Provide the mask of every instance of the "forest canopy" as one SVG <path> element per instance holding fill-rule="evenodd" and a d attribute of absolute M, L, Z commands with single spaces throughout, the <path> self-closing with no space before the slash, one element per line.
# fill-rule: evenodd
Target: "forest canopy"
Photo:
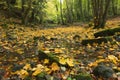
<path fill-rule="evenodd" d="M 64 24 L 71 24 L 75 22 L 88 22 L 93 21 L 95 26 L 96 27 L 94 28 L 103 26 L 105 25 L 107 16 L 110 17 L 116 16 L 120 15 L 120 0 L 1 0 L 0 3 L 1 9 L 6 10 L 7 10 L 9 14 L 9 18 L 12 14 L 13 17 L 17 17 L 21 18 L 21 22 L 26 25 L 27 24 L 31 23 L 31 22 L 35 24 L 37 23 L 42 24 L 47 23 Z M 102 17 L 99 17 L 100 16 Z M 104 22 L 101 22 L 102 21 Z M 97 25 L 98 24 L 100 25 Z"/>

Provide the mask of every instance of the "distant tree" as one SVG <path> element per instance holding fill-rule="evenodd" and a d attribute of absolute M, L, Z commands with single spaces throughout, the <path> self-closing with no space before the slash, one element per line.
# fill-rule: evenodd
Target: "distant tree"
<path fill-rule="evenodd" d="M 46 8 L 45 5 L 47 3 L 46 0 L 35 0 L 33 3 L 33 7 L 31 13 L 32 11 L 31 16 L 31 18 L 32 22 L 37 23 L 38 23 L 42 24 L 44 20 L 45 13 L 44 9 Z"/>
<path fill-rule="evenodd" d="M 66 7 L 66 13 L 64 14 L 66 19 L 66 22 L 69 23 L 73 23 L 74 19 L 74 15 L 73 8 L 74 10 L 73 6 L 74 2 L 73 0 L 65 0 L 66 5 L 65 3 Z"/>
<path fill-rule="evenodd" d="M 63 13 L 63 11 L 62 0 L 60 0 L 60 12 L 61 20 L 61 24 L 64 24 Z"/>
<path fill-rule="evenodd" d="M 36 1 L 32 0 L 26 0 L 28 1 L 25 0 L 20 1 L 22 2 L 22 6 L 21 4 L 22 10 L 22 23 L 26 25 L 30 22 L 38 23 L 42 23 L 43 21 L 43 16 L 45 13 L 44 14 L 43 10 L 45 7 L 46 0 L 34 0 Z"/>
<path fill-rule="evenodd" d="M 82 20 L 83 20 L 83 6 L 82 5 L 83 1 L 81 0 L 75 0 L 74 5 L 74 9 L 76 17 L 76 19 L 77 21 Z"/>
<path fill-rule="evenodd" d="M 57 23 L 59 24 L 60 23 L 59 14 L 59 8 L 56 0 L 54 2 L 56 11 L 57 19 Z"/>
<path fill-rule="evenodd" d="M 112 11 L 114 16 L 118 14 L 118 5 L 117 7 L 118 3 L 118 0 L 113 0 L 111 1 L 112 3 Z"/>
<path fill-rule="evenodd" d="M 9 17 L 11 12 L 12 14 L 12 7 L 15 5 L 16 1 L 17 0 L 6 0 L 7 7 L 8 11 L 8 15 Z"/>
<path fill-rule="evenodd" d="M 93 11 L 94 19 L 94 28 L 103 28 L 105 26 L 106 22 L 107 14 L 111 0 L 92 0 Z"/>

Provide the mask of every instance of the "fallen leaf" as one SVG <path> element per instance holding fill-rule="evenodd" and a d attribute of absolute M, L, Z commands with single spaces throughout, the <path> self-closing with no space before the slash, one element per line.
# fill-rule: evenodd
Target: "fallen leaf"
<path fill-rule="evenodd" d="M 66 61 L 69 66 L 72 67 L 74 66 L 74 62 L 73 59 L 69 58 L 68 57 Z"/>
<path fill-rule="evenodd" d="M 32 76 L 36 76 L 42 72 L 43 71 L 39 68 L 38 68 L 33 72 Z"/>
<path fill-rule="evenodd" d="M 67 64 L 66 63 L 66 59 L 64 59 L 63 57 L 59 59 L 59 63 L 63 65 Z"/>
<path fill-rule="evenodd" d="M 59 71 L 60 69 L 57 63 L 52 63 L 51 68 L 52 71 Z"/>
<path fill-rule="evenodd" d="M 48 64 L 49 63 L 49 59 L 44 59 L 44 64 Z"/>
<path fill-rule="evenodd" d="M 20 78 L 22 78 L 23 79 L 29 75 L 29 74 L 26 70 L 22 69 L 23 70 L 17 71 L 14 73 L 20 76 Z"/>
<path fill-rule="evenodd" d="M 27 64 L 22 68 L 26 70 L 31 70 L 31 65 L 30 64 Z"/>
<path fill-rule="evenodd" d="M 117 64 L 118 58 L 113 55 L 108 55 L 108 59 L 110 60 L 115 64 Z"/>

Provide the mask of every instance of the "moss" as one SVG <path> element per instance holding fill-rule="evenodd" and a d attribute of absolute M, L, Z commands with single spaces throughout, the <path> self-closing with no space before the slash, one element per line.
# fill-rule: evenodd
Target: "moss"
<path fill-rule="evenodd" d="M 93 80 L 91 76 L 89 74 L 85 73 L 81 73 L 79 74 L 74 76 L 75 79 L 78 80 Z"/>
<path fill-rule="evenodd" d="M 90 44 L 91 45 L 94 43 L 101 44 L 102 42 L 107 43 L 108 41 L 112 41 L 112 38 L 110 37 L 104 37 L 106 38 L 101 38 L 89 39 L 82 40 L 81 44 L 84 45 Z"/>
<path fill-rule="evenodd" d="M 40 61 L 45 59 L 49 59 L 49 63 L 52 64 L 50 63 L 57 62 L 55 63 L 60 64 L 59 61 L 59 59 L 54 55 L 52 54 L 54 53 L 49 53 L 49 54 L 42 52 L 44 51 L 39 51 L 39 55 L 38 56 Z"/>
<path fill-rule="evenodd" d="M 45 78 L 46 73 L 42 72 L 36 76 L 36 80 L 46 80 L 46 76 Z"/>
<path fill-rule="evenodd" d="M 104 65 L 99 65 L 93 69 L 93 73 L 96 77 L 100 77 L 109 79 L 110 78 L 114 76 L 112 76 L 114 72 L 115 71 L 111 70 L 113 69 Z"/>

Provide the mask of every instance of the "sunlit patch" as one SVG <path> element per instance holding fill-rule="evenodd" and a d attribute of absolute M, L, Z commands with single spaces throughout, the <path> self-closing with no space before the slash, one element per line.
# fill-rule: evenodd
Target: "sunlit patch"
<path fill-rule="evenodd" d="M 63 3 L 65 1 L 63 0 L 59 0 L 59 2 Z"/>

